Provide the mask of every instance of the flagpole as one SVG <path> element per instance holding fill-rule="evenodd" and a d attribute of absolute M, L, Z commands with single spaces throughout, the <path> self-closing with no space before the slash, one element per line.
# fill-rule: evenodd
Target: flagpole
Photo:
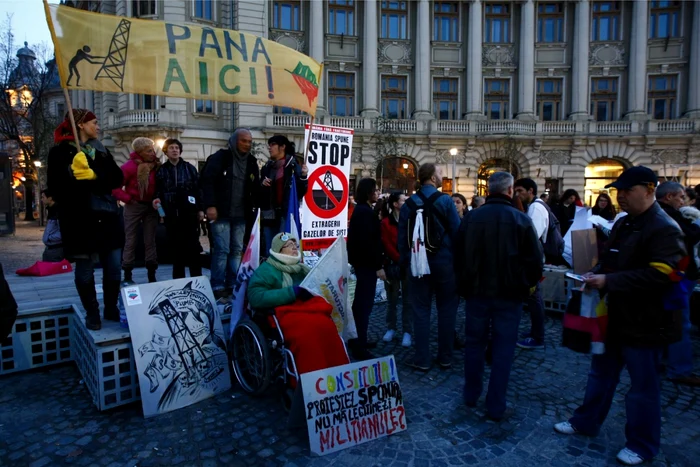
<path fill-rule="evenodd" d="M 315 118 L 315 115 L 311 115 L 310 118 L 309 131 L 309 135 L 305 146 L 303 164 L 306 165 L 307 163 L 308 152 L 309 150 L 311 138 L 311 133 L 313 126 Z"/>
<path fill-rule="evenodd" d="M 73 111 L 69 94 L 67 89 L 63 87 L 63 91 L 67 106 L 68 110 L 68 113 L 75 142 L 79 153 L 81 150 L 79 136 L 74 118 Z"/>

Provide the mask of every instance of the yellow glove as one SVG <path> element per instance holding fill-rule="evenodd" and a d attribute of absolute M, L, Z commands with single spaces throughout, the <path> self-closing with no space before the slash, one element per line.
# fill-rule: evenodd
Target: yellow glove
<path fill-rule="evenodd" d="M 89 166 L 86 156 L 81 150 L 75 156 L 71 165 L 71 167 L 73 174 L 77 180 L 95 180 L 97 177 L 93 170 Z"/>

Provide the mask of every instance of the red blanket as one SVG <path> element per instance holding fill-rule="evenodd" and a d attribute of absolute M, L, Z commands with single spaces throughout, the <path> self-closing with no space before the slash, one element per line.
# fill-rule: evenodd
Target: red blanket
<path fill-rule="evenodd" d="M 64 259 L 60 262 L 50 262 L 38 261 L 33 265 L 29 267 L 16 270 L 16 274 L 22 276 L 48 276 L 58 274 L 67 273 L 72 271 L 72 267 L 69 261 Z"/>
<path fill-rule="evenodd" d="M 283 332 L 286 346 L 290 349 L 295 358 L 298 374 L 301 374 L 321 369 L 347 364 L 349 360 L 343 343 L 335 325 L 331 318 L 332 306 L 321 297 L 314 297 L 306 301 L 297 300 L 294 304 L 279 307 L 275 309 L 276 314 Z"/>

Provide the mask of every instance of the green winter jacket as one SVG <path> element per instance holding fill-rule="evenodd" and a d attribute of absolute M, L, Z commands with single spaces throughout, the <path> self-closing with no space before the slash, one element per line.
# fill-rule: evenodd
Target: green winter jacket
<path fill-rule="evenodd" d="M 283 276 L 281 272 L 268 262 L 264 262 L 255 271 L 248 284 L 247 293 L 249 304 L 254 309 L 269 309 L 293 303 L 296 299 L 293 287 L 282 288 Z M 307 275 L 303 273 L 291 274 L 293 283 L 295 286 L 300 284 Z"/>

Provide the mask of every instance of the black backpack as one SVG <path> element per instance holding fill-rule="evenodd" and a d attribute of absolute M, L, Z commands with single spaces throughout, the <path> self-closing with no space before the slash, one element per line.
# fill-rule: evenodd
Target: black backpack
<path fill-rule="evenodd" d="M 445 229 L 449 224 L 442 214 L 432 207 L 437 199 L 446 194 L 439 191 L 427 198 L 419 191 L 416 195 L 422 200 L 422 204 L 418 205 L 412 198 L 408 198 L 405 202 L 411 210 L 408 225 L 408 239 L 409 249 L 412 247 L 413 235 L 417 213 L 417 210 L 422 209 L 423 222 L 425 234 L 425 247 L 427 252 L 433 254 L 437 253 L 441 246 Z"/>
<path fill-rule="evenodd" d="M 560 224 L 557 218 L 546 203 L 539 199 L 535 201 L 541 203 L 547 210 L 549 218 L 549 222 L 546 237 L 546 241 L 543 245 L 543 250 L 545 255 L 545 259 L 548 264 L 560 264 L 563 256 L 564 248 L 564 241 L 562 235 L 561 236 Z"/>

